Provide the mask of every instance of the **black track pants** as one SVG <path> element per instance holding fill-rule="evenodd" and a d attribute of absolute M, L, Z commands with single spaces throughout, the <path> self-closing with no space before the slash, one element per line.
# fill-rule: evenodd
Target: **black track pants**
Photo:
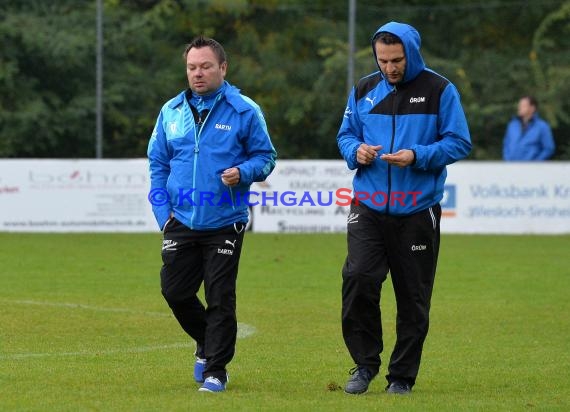
<path fill-rule="evenodd" d="M 238 268 L 244 233 L 245 224 L 239 223 L 217 230 L 207 231 L 194 231 L 173 218 L 165 226 L 162 250 L 161 289 L 164 297 L 184 331 L 196 341 L 198 350 L 197 356 L 208 359 L 204 377 L 213 376 L 225 381 L 226 366 L 234 357 L 237 332 L 236 305 L 236 283 Z M 197 294 L 203 281 L 206 307 L 202 304 Z"/>
<path fill-rule="evenodd" d="M 343 268 L 342 303 L 342 327 L 345 343 L 355 364 L 369 368 L 375 374 L 380 370 L 380 357 L 383 347 L 380 299 L 382 284 L 390 271 L 397 304 L 396 334 L 397 340 L 390 361 L 387 378 L 389 382 L 403 379 L 413 386 L 418 373 L 424 340 L 428 332 L 430 306 L 439 249 L 441 207 L 437 205 L 409 216 L 391 216 L 379 213 L 362 204 L 353 204 L 347 222 L 348 255 Z"/>

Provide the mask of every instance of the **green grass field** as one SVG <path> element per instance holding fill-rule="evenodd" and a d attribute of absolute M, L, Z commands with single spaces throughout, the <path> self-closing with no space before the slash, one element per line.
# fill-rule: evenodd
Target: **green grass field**
<path fill-rule="evenodd" d="M 194 344 L 184 335 L 162 299 L 159 288 L 160 234 L 0 234 L 0 411 L 393 411 L 570 411 L 570 236 L 443 236 L 439 267 L 432 304 L 431 324 L 418 380 L 411 397 L 385 395 L 385 366 L 365 396 L 350 396 L 335 387 L 344 385 L 352 364 L 342 340 L 340 325 L 340 270 L 345 254 L 345 235 L 247 235 L 238 282 L 238 315 L 240 334 L 236 356 L 229 369 L 231 379 L 225 394 L 199 393 L 192 377 Z M 394 340 L 394 298 L 389 280 L 382 291 L 386 351 L 382 359 L 388 359 Z"/>

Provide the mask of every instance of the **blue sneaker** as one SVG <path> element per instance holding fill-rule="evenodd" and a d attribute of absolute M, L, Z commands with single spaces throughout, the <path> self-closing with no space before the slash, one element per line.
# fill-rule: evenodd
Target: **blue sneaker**
<path fill-rule="evenodd" d="M 219 379 L 211 376 L 206 378 L 203 384 L 198 390 L 198 391 L 203 392 L 221 392 L 225 391 L 227 381 L 222 383 Z"/>
<path fill-rule="evenodd" d="M 204 383 L 203 373 L 206 367 L 206 359 L 197 358 L 195 363 L 194 366 L 194 378 L 197 383 Z"/>

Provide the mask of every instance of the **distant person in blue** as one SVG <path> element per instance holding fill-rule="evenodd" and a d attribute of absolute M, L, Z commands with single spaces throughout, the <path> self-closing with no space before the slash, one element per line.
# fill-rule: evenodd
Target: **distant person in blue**
<path fill-rule="evenodd" d="M 518 103 L 518 115 L 509 122 L 504 138 L 503 151 L 503 159 L 507 161 L 539 161 L 548 160 L 554 153 L 555 149 L 555 145 L 549 124 L 538 115 L 538 101 L 532 96 L 523 96 Z"/>

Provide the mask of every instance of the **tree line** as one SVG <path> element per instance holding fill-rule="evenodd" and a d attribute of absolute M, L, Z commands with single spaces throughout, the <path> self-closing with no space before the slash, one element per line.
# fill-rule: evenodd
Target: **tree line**
<path fill-rule="evenodd" d="M 182 52 L 186 43 L 198 33 L 213 37 L 224 45 L 230 62 L 226 79 L 261 105 L 280 158 L 339 158 L 335 138 L 347 100 L 348 0 L 104 0 L 104 123 L 103 156 L 110 158 L 143 157 L 161 104 L 187 86 Z M 521 95 L 532 94 L 538 97 L 541 115 L 551 123 L 557 146 L 555 158 L 570 160 L 570 0 L 544 0 L 538 3 L 524 0 L 481 1 L 405 0 L 390 6 L 371 0 L 357 2 L 356 27 L 355 80 L 377 69 L 371 53 L 370 36 L 380 24 L 393 20 L 414 24 L 422 36 L 422 49 L 427 65 L 450 79 L 458 87 L 468 119 L 474 147 L 470 159 L 501 159 L 503 133 Z M 87 158 L 95 156 L 95 90 L 96 0 L 3 0 L 0 6 L 0 157 L 26 157 Z"/>

